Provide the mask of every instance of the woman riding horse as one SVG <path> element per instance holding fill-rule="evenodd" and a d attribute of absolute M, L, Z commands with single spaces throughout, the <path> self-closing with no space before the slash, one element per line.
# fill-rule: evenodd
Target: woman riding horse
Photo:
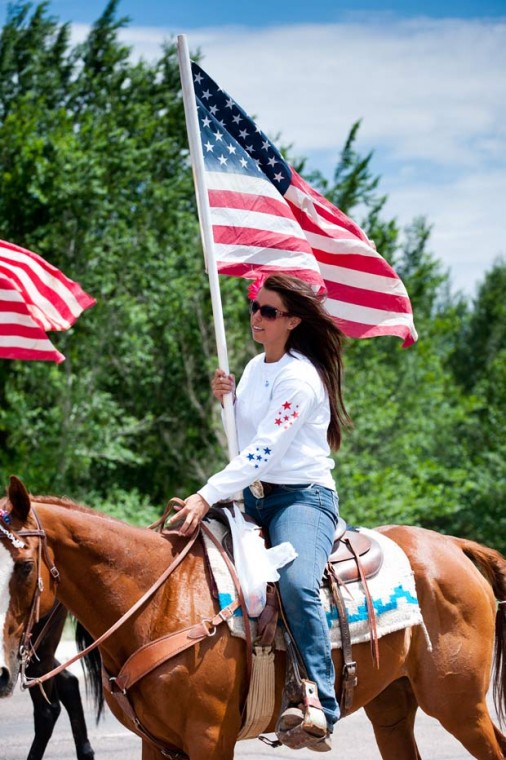
<path fill-rule="evenodd" d="M 342 356 L 343 335 L 317 295 L 307 283 L 295 277 L 279 274 L 268 276 L 251 305 L 250 327 L 254 339 L 265 351 L 250 361 L 237 388 L 235 406 L 240 453 L 220 472 L 214 475 L 198 493 L 187 498 L 184 506 L 172 520 L 183 535 L 190 535 L 213 503 L 225 500 L 244 489 L 245 512 L 267 530 L 272 544 L 291 543 L 298 556 L 280 570 L 279 586 L 285 615 L 308 676 L 315 683 L 323 714 L 320 724 L 323 734 L 315 744 L 314 736 L 308 735 L 308 748 L 320 751 L 331 750 L 330 736 L 340 713 L 333 684 L 335 679 L 327 619 L 320 599 L 320 584 L 333 546 L 338 514 L 338 500 L 331 471 L 334 465 L 329 451 L 340 447 L 342 425 L 349 422 L 342 398 Z M 296 705 L 291 705 L 280 716 L 277 731 L 281 743 L 293 727 L 303 722 L 305 713 Z M 213 393 L 221 402 L 226 393 L 234 392 L 233 379 L 218 368 L 212 382 Z"/>

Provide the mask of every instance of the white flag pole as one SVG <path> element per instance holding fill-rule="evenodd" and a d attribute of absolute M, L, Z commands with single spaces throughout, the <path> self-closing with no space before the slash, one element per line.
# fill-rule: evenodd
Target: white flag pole
<path fill-rule="evenodd" d="M 219 280 L 212 233 L 212 225 L 207 190 L 204 177 L 204 164 L 191 67 L 186 35 L 177 35 L 177 45 L 184 107 L 198 211 L 204 256 L 209 280 L 219 365 L 228 375 L 229 366 Z M 224 396 L 224 425 L 227 439 L 229 459 L 231 459 L 238 454 L 238 446 L 232 393 Z"/>

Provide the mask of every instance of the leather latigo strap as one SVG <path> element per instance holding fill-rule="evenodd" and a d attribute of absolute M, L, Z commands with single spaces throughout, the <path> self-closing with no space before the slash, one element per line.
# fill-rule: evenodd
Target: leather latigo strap
<path fill-rule="evenodd" d="M 214 544 L 220 553 L 228 569 L 238 596 L 239 604 L 243 611 L 246 645 L 247 667 L 247 679 L 248 689 L 250 684 L 252 669 L 252 641 L 251 626 L 247 611 L 245 599 L 238 575 L 234 566 L 220 542 L 216 538 L 212 532 L 203 522 L 200 527 L 206 535 Z"/>
<path fill-rule="evenodd" d="M 140 737 L 159 749 L 162 756 L 171 760 L 189 760 L 188 755 L 182 751 L 179 747 L 160 740 L 152 734 L 140 721 L 135 712 L 127 694 L 119 689 L 116 684 L 114 679 L 111 679 L 103 666 L 102 668 L 102 683 L 104 692 L 110 693 L 124 714 L 132 723 L 131 730 L 135 732 Z"/>
<path fill-rule="evenodd" d="M 149 642 L 134 652 L 123 665 L 118 675 L 114 677 L 108 676 L 111 682 L 115 682 L 119 689 L 125 692 L 154 669 L 168 660 L 205 639 L 214 636 L 217 626 L 230 619 L 236 610 L 241 606 L 244 611 L 246 636 L 247 660 L 247 680 L 249 685 L 252 665 L 251 642 L 251 629 L 247 616 L 244 598 L 235 569 L 221 546 L 205 525 L 201 524 L 201 528 L 217 546 L 227 564 L 237 590 L 238 598 L 211 618 L 205 618 L 197 623 Z"/>

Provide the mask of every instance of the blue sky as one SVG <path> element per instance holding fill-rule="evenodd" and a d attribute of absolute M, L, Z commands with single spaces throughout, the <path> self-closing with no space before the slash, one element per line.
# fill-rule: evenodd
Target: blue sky
<path fill-rule="evenodd" d="M 387 3 L 376 0 L 258 0 L 240 3 L 235 0 L 137 0 L 121 0 L 119 9 L 122 14 L 130 16 L 134 25 L 151 26 L 169 25 L 174 28 L 179 25 L 187 29 L 197 27 L 239 23 L 255 27 L 291 23 L 332 23 L 346 21 L 368 14 L 388 16 L 393 15 L 402 17 L 425 16 L 436 18 L 474 18 L 506 16 L 505 0 L 440 0 L 427 0 L 423 2 L 412 0 L 392 0 Z M 61 19 L 89 23 L 98 17 L 105 6 L 105 0 L 52 0 L 51 7 Z"/>
<path fill-rule="evenodd" d="M 121 0 L 118 12 L 132 19 L 121 35 L 137 57 L 156 58 L 164 41 L 185 32 L 191 49 L 201 48 L 203 66 L 214 79 L 251 114 L 270 137 L 282 135 L 283 144 L 291 144 L 295 155 L 308 157 L 308 165 L 330 177 L 352 123 L 361 118 L 358 147 L 361 152 L 373 151 L 372 170 L 381 176 L 380 190 L 389 197 L 386 212 L 404 228 L 417 216 L 425 216 L 433 227 L 430 248 L 450 272 L 454 288 L 471 295 L 498 255 L 506 256 L 506 1 L 447 0 L 420 2 L 409 0 L 259 0 L 248 3 L 224 0 Z M 71 22 L 75 41 L 83 38 L 106 5 L 105 0 L 51 0 L 48 9 L 63 22 Z M 4 16 L 8 3 L 0 0 Z"/>

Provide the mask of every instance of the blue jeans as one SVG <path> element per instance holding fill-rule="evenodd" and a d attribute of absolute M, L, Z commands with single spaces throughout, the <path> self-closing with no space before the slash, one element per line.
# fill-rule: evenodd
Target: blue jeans
<path fill-rule="evenodd" d="M 277 486 L 271 494 L 262 499 L 256 499 L 247 488 L 244 492 L 245 511 L 267 530 L 273 546 L 289 540 L 299 556 L 280 570 L 279 586 L 286 617 L 296 644 L 305 664 L 309 678 L 317 684 L 319 696 L 330 730 L 339 717 L 339 707 L 336 700 L 334 684 L 335 678 L 327 620 L 321 604 L 319 589 L 325 567 L 331 552 L 338 515 L 338 495 L 332 490 L 318 485 L 305 484 Z"/>

